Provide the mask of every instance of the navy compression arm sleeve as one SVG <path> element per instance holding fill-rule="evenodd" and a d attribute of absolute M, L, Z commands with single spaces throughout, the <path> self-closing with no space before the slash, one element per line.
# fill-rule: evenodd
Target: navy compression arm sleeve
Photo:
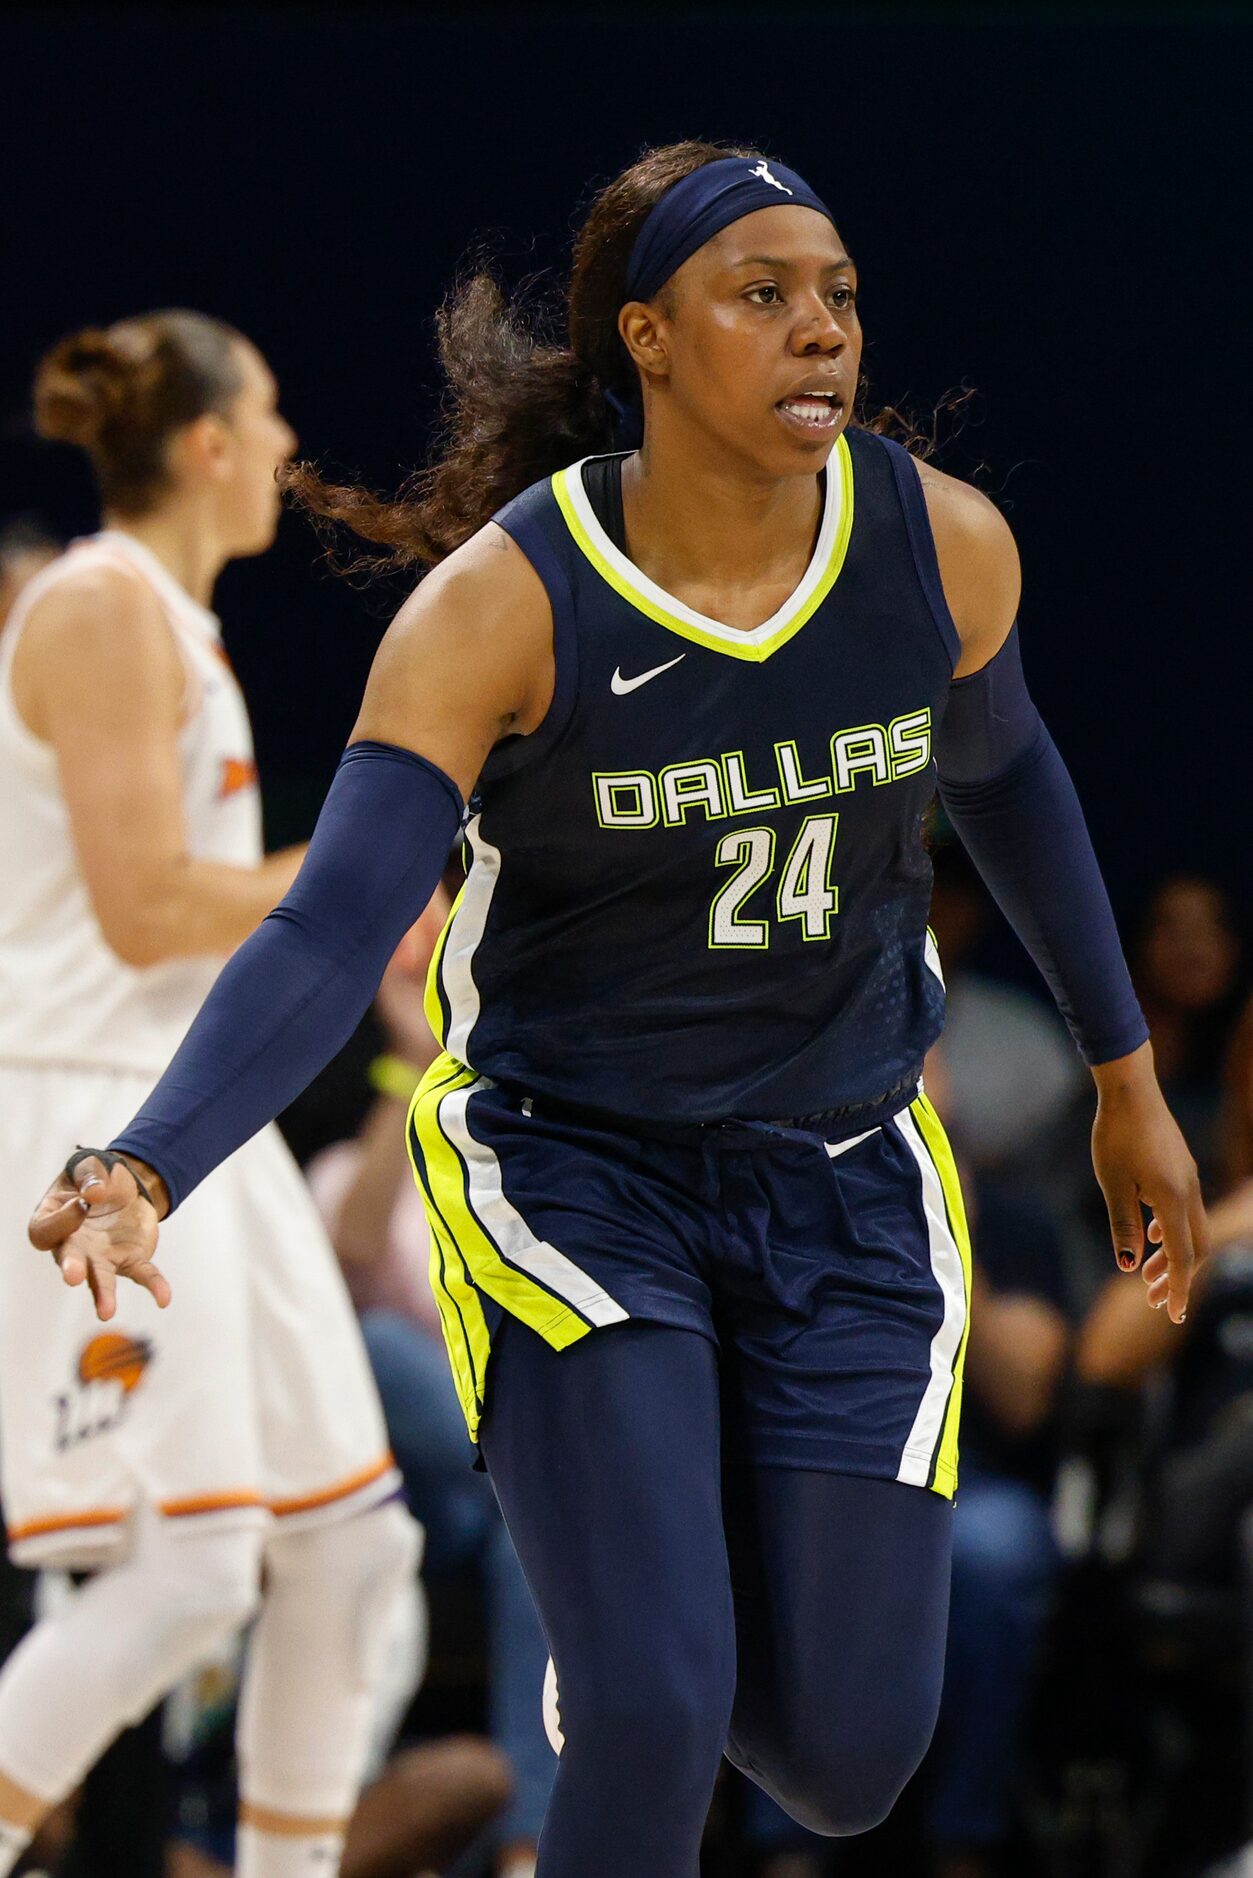
<path fill-rule="evenodd" d="M 1008 920 L 1045 977 L 1087 1063 L 1095 1065 L 1131 1053 L 1149 1036 L 1130 980 L 1107 895 L 1072 780 L 1026 689 L 1016 625 L 999 653 L 979 673 L 954 682 L 935 746 L 941 798 L 951 823 Z"/>
<path fill-rule="evenodd" d="M 417 754 L 386 744 L 360 741 L 346 751 L 325 802 L 304 863 L 288 895 L 229 960 L 169 1067 L 138 1114 L 111 1145 L 149 1162 L 164 1178 L 173 1209 L 201 1180 L 295 1098 L 349 1038 L 371 1001 L 393 950 L 431 899 L 461 825 L 463 807 L 459 791 L 445 774 Z"/>

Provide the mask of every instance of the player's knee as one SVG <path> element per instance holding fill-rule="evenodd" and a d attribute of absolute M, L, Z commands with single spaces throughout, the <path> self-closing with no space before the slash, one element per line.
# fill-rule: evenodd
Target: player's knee
<path fill-rule="evenodd" d="M 868 1831 L 885 1821 L 925 1754 L 933 1727 L 930 1718 L 925 1727 L 910 1725 L 910 1717 L 901 1717 L 903 1725 L 879 1731 L 858 1731 L 854 1737 L 818 1730 L 770 1758 L 775 1764 L 764 1769 L 759 1762 L 745 1768 L 797 1823 L 824 1837 L 852 1837 Z"/>
<path fill-rule="evenodd" d="M 317 1629 L 327 1659 L 355 1687 L 374 1686 L 382 1674 L 390 1643 L 396 1633 L 402 1600 L 415 1598 L 423 1531 L 398 1501 L 391 1501 L 354 1515 L 300 1532 L 273 1534 L 266 1548 L 267 1596 L 288 1612 L 299 1611 L 301 1625 Z"/>
<path fill-rule="evenodd" d="M 161 1568 L 146 1569 L 132 1590 L 142 1622 L 134 1639 L 133 1686 L 144 1691 L 140 1712 L 148 1707 L 150 1686 L 169 1687 L 202 1656 L 249 1623 L 259 1604 L 261 1576 L 261 1543 L 257 1532 L 240 1531 L 182 1538 L 165 1553 Z"/>

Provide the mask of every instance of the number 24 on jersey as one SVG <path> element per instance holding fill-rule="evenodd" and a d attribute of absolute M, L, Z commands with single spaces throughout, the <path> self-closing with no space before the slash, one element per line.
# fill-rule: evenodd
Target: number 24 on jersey
<path fill-rule="evenodd" d="M 710 909 L 709 944 L 711 948 L 767 948 L 770 943 L 770 922 L 765 918 L 744 916 L 745 904 L 774 873 L 776 838 L 773 828 L 761 827 L 732 831 L 721 837 L 714 852 L 717 866 L 736 870 L 715 896 Z M 830 878 L 840 815 L 834 814 L 807 816 L 781 870 L 774 905 L 778 921 L 799 920 L 803 939 L 822 941 L 830 937 L 831 920 L 839 911 L 839 891 Z"/>

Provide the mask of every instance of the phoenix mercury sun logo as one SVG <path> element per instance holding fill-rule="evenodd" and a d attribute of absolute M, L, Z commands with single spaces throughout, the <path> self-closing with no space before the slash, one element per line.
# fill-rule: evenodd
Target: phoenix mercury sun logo
<path fill-rule="evenodd" d="M 790 196 L 794 194 L 792 190 L 782 183 L 771 173 L 767 160 L 763 158 L 754 166 L 750 167 L 750 174 Z"/>
<path fill-rule="evenodd" d="M 151 1340 L 114 1333 L 102 1333 L 87 1340 L 75 1364 L 72 1387 L 53 1398 L 55 1422 L 53 1440 L 56 1450 L 64 1452 L 118 1425 L 155 1357 Z"/>

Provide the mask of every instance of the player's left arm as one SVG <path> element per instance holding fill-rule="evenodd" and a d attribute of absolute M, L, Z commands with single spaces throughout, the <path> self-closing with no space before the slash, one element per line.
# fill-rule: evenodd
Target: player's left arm
<path fill-rule="evenodd" d="M 1011 531 L 998 510 L 980 492 L 924 464 L 920 470 L 945 595 L 962 648 L 935 745 L 940 791 L 949 818 L 1001 907 L 1046 978 L 1094 1077 L 1098 1096 L 1092 1159 L 1108 1208 L 1115 1253 L 1123 1269 L 1136 1269 L 1145 1250 L 1141 1206 L 1152 1209 L 1144 1271 L 1150 1305 L 1166 1305 L 1174 1323 L 1183 1321 L 1192 1274 L 1209 1245 L 1196 1167 L 1158 1087 L 1148 1035 L 1129 976 L 1094 852 L 1070 777 L 1031 699 L 1023 677 L 1016 620 L 1021 584 L 1019 559 Z"/>

